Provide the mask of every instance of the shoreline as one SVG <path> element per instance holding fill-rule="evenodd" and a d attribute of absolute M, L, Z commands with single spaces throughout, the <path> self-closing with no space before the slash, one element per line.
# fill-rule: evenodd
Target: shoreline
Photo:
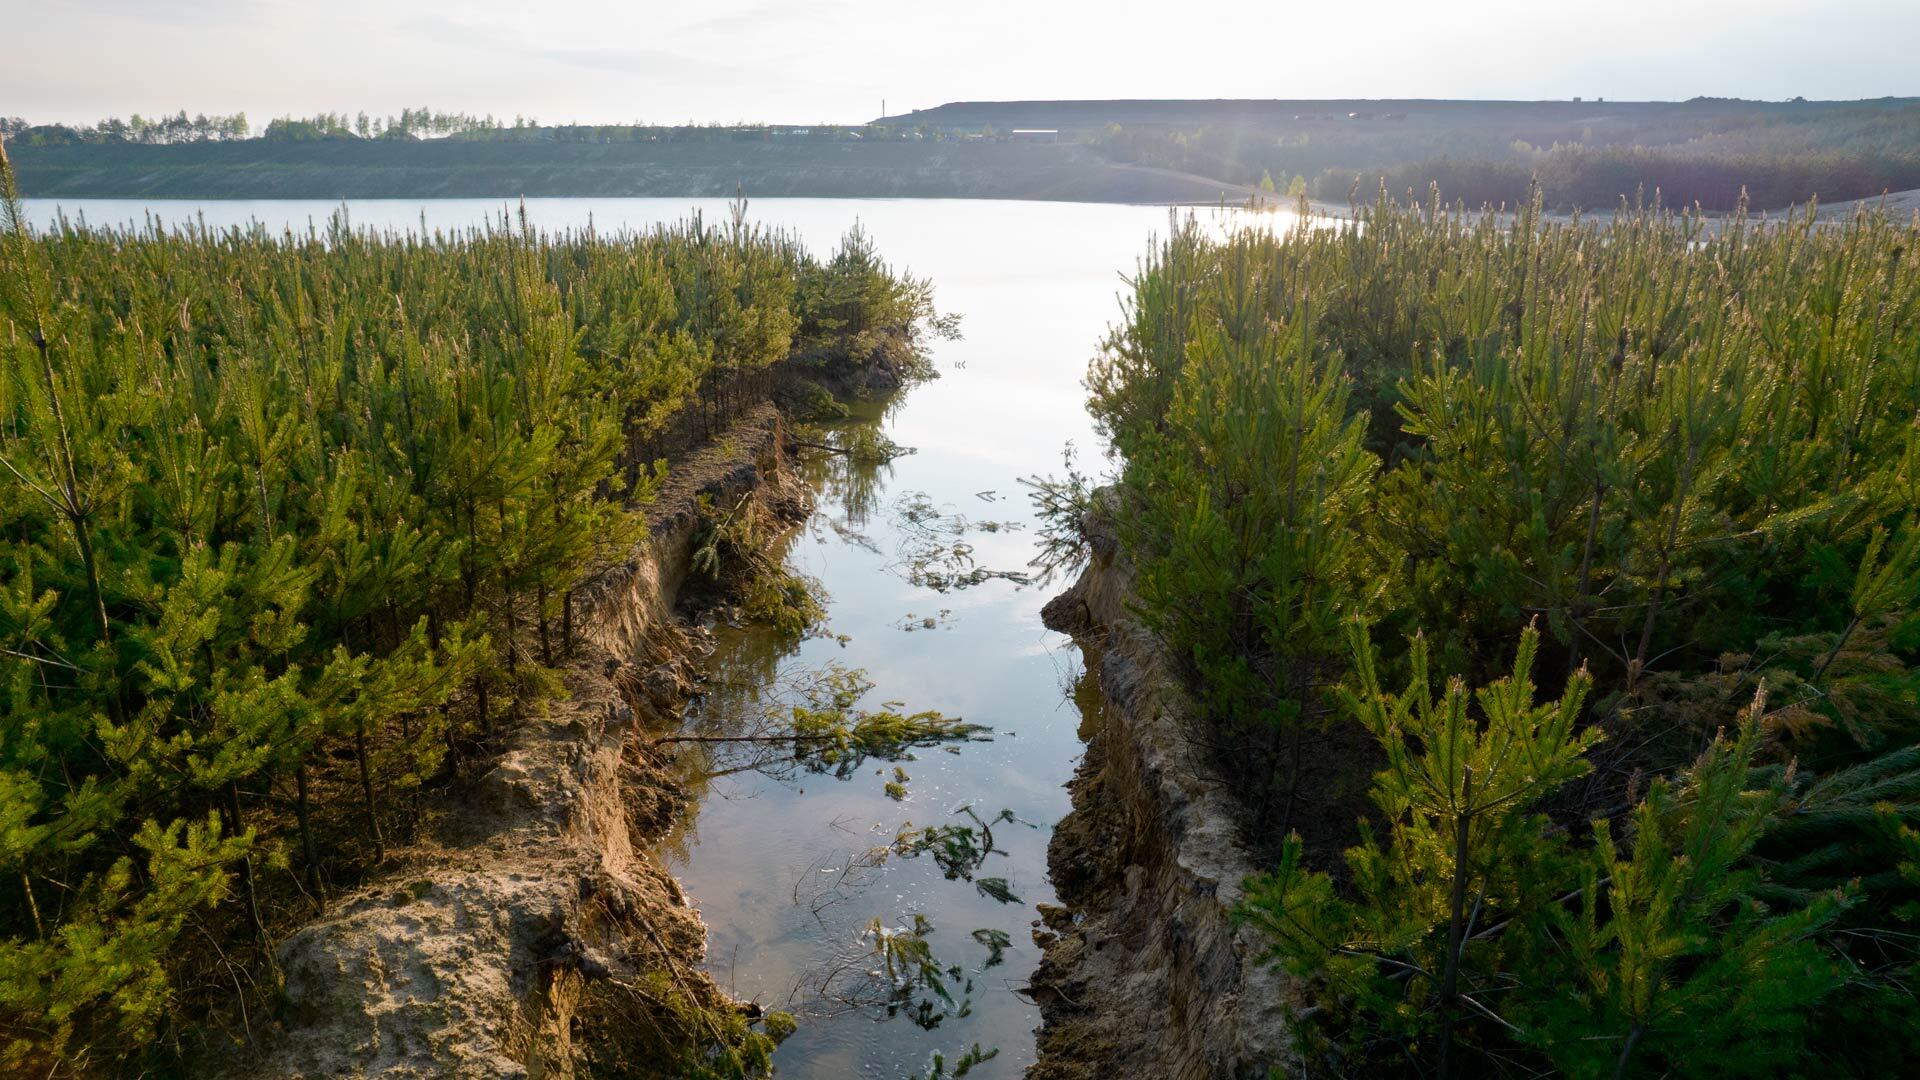
<path fill-rule="evenodd" d="M 1193 174 L 1109 161 L 1084 145 L 1003 143 L 749 144 L 494 144 L 245 142 L 232 144 L 9 146 L 22 188 L 40 199 L 283 199 L 596 197 L 726 198 L 743 191 L 754 198 L 967 198 L 1136 204 L 1211 203 L 1224 197 L 1241 200 L 1250 189 Z"/>

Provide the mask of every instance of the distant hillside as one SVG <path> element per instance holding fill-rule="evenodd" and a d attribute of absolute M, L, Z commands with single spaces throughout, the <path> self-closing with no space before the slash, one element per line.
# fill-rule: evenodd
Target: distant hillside
<path fill-rule="evenodd" d="M 1863 197 L 1920 187 L 1920 97 L 1833 102 L 1764 102 L 1703 98 L 1683 102 L 1362 100 L 1165 100 L 957 102 L 876 121 L 888 128 L 945 133 L 1057 128 L 1061 140 L 1085 142 L 1110 160 L 1212 177 L 1224 183 L 1306 192 L 1325 200 L 1371 199 L 1382 185 L 1396 197 L 1425 197 L 1436 184 L 1444 198 L 1477 205 L 1522 203 L 1536 180 L 1554 208 L 1610 209 L 1622 200 L 1648 199 L 1729 211 L 1746 199 L 1755 209 Z"/>
<path fill-rule="evenodd" d="M 304 141 L 253 140 L 162 145 L 106 144 L 10 147 L 24 193 L 36 197 L 248 198 L 512 197 L 517 196 L 727 196 L 742 188 L 749 196 L 974 198 L 1161 203 L 1207 203 L 1245 198 L 1245 189 L 1209 179 L 1104 159 L 1087 146 L 975 141 L 740 141 L 608 143 L 330 138 Z"/>
<path fill-rule="evenodd" d="M 1500 101 L 1425 99 L 1141 99 L 978 101 L 956 102 L 876 119 L 875 124 L 894 126 L 928 125 L 945 130 L 1056 128 L 1064 131 L 1095 131 L 1112 124 L 1177 126 L 1232 125 L 1262 129 L 1285 129 L 1318 122 L 1405 122 L 1408 126 L 1527 131 L 1544 125 L 1577 133 L 1595 125 L 1608 137 L 1640 129 L 1664 134 L 1677 126 L 1698 131 L 1732 124 L 1807 121 L 1864 110 L 1897 111 L 1920 106 L 1920 96 L 1852 101 L 1768 102 L 1704 97 L 1682 102 L 1632 102 L 1604 100 Z"/>

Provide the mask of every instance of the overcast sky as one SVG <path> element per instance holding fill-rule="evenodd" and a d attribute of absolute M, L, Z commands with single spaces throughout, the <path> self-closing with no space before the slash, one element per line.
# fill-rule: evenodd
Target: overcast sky
<path fill-rule="evenodd" d="M 474 0 L 433 4 L 379 0 L 0 0 L 0 23 L 15 32 L 0 55 L 0 113 L 41 121 L 91 121 L 107 115 L 245 111 L 257 127 L 272 116 L 330 111 L 392 113 L 407 105 L 563 121 L 864 121 L 880 113 L 967 99 L 1142 97 L 1363 97 L 1680 99 L 1695 96 L 1847 98 L 1920 94 L 1920 0 L 1374 0 L 1362 3 L 1061 0 L 686 0 Z"/>

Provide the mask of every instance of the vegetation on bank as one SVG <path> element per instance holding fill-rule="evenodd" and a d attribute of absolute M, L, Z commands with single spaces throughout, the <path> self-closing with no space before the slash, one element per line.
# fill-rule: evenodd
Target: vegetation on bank
<path fill-rule="evenodd" d="M 1423 192 L 1434 186 L 1471 205 L 1523 206 L 1535 185 L 1552 196 L 1554 206 L 1608 211 L 1621 202 L 1651 202 L 1729 212 L 1743 205 L 1772 208 L 1875 197 L 1882 194 L 1920 188 L 1920 149 L 1903 152 L 1897 148 L 1862 152 L 1757 153 L 1712 150 L 1699 147 L 1588 147 L 1576 144 L 1541 149 L 1517 148 L 1504 161 L 1434 159 L 1359 173 L 1363 184 L 1377 183 L 1396 193 Z M 1351 195 L 1356 174 L 1330 170 L 1310 187 L 1319 198 L 1345 200 Z"/>
<path fill-rule="evenodd" d="M 890 272 L 857 228 L 831 259 L 814 259 L 790 236 L 733 219 L 717 226 L 697 218 L 643 232 L 538 234 L 523 220 L 434 237 L 354 231 L 343 215 L 309 232 L 31 229 L 0 153 L 6 195 L 0 266 L 0 670 L 0 1072 L 48 1076 L 176 1069 L 273 1008 L 274 942 L 372 874 L 415 835 L 423 809 L 558 689 L 576 638 L 574 588 L 644 535 L 643 508 L 678 454 L 765 397 L 793 359 L 865 358 L 886 341 L 904 343 L 933 316 L 928 285 Z M 687 1046 L 707 1040 L 713 1020 L 661 994 Z M 733 1023 L 745 1060 L 765 1054 Z"/>
<path fill-rule="evenodd" d="M 340 139 L 193 143 L 185 145 L 54 145 L 19 148 L 16 162 L 23 184 L 42 198 L 286 199 L 596 197 L 731 197 L 743 188 L 757 197 L 817 197 L 980 198 L 1149 203 L 1217 203 L 1224 189 L 1215 181 L 1118 167 L 1081 146 L 982 141 L 961 143 L 769 137 L 614 141 Z"/>
<path fill-rule="evenodd" d="M 1292 176 L 1315 198 L 1345 203 L 1356 189 L 1367 199 L 1382 183 L 1398 197 L 1424 197 L 1431 184 L 1470 205 L 1523 206 L 1536 179 L 1554 208 L 1609 211 L 1621 202 L 1658 197 L 1668 206 L 1730 211 L 1742 204 L 1765 208 L 1868 197 L 1920 187 L 1920 105 L 1911 102 L 1769 103 L 1701 101 L 1659 106 L 1651 104 L 1486 103 L 1478 113 L 1468 104 L 1384 103 L 1423 111 L 1417 113 L 1308 114 L 1202 125 L 1113 124 L 1093 137 L 1095 147 L 1112 159 L 1210 176 L 1237 184 L 1287 189 Z"/>
<path fill-rule="evenodd" d="M 1798 1060 L 1865 1074 L 1896 1069 L 1920 1048 L 1914 920 L 1920 905 L 1920 344 L 1920 224 L 1864 214 L 1837 229 L 1639 210 L 1576 224 L 1543 221 L 1537 198 L 1515 218 L 1382 200 L 1343 226 L 1208 237 L 1189 222 L 1155 247 L 1137 274 L 1127 316 L 1089 372 L 1091 406 L 1121 465 L 1114 519 L 1136 571 L 1139 609 L 1196 689 L 1210 761 L 1247 799 L 1251 837 L 1277 869 L 1252 885 L 1243 914 L 1271 934 L 1274 958 L 1309 980 L 1316 1009 L 1299 1019 L 1300 1044 L 1326 1071 L 1630 1075 L 1764 1072 Z M 1067 484 L 1048 490 L 1057 517 L 1084 503 Z"/>

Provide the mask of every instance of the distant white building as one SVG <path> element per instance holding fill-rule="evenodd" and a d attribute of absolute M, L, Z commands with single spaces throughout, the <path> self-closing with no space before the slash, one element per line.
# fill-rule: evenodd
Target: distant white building
<path fill-rule="evenodd" d="M 1059 142 L 1059 129 L 1013 129 L 1010 133 L 1010 140 L 1016 142 L 1029 142 L 1052 143 Z"/>

